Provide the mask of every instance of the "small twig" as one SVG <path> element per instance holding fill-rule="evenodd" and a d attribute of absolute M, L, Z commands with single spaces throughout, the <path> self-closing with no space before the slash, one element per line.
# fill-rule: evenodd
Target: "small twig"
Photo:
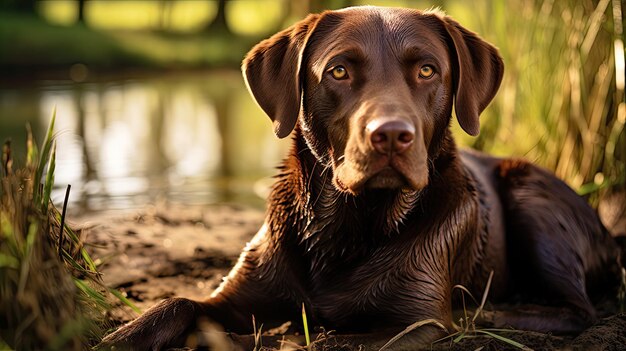
<path fill-rule="evenodd" d="M 253 333 L 255 346 L 253 350 L 258 351 L 262 349 L 263 348 L 262 343 L 262 333 L 263 324 L 261 324 L 257 331 L 256 320 L 254 314 L 252 316 L 253 329 Z"/>
<path fill-rule="evenodd" d="M 71 184 L 68 184 L 67 187 L 61 216 L 60 227 L 59 237 L 58 250 L 59 257 L 62 258 L 62 252 L 64 237 L 64 225 L 67 206 L 68 201 L 71 188 Z"/>

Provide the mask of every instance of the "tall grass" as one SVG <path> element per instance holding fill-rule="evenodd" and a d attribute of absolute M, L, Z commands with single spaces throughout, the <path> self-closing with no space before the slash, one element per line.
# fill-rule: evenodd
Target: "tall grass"
<path fill-rule="evenodd" d="M 40 155 L 29 130 L 26 165 L 14 170 L 10 142 L 3 146 L 0 184 L 0 347 L 22 350 L 81 350 L 100 338 L 99 322 L 109 306 L 104 294 L 107 290 L 102 285 L 95 264 L 84 248 L 78 234 L 61 222 L 63 215 L 50 202 L 50 192 L 54 179 L 55 157 L 55 144 L 53 139 L 54 113 Z"/>
<path fill-rule="evenodd" d="M 473 140 L 466 138 L 465 142 L 477 148 L 501 155 L 522 155 L 554 171 L 582 194 L 589 194 L 593 203 L 605 191 L 624 191 L 626 158 L 626 107 L 624 95 L 624 62 L 623 3 L 619 0 L 523 0 L 479 2 L 475 12 L 458 9 L 461 22 L 466 23 L 498 46 L 506 64 L 506 72 L 501 89 L 492 106 L 484 113 L 481 136 Z"/>

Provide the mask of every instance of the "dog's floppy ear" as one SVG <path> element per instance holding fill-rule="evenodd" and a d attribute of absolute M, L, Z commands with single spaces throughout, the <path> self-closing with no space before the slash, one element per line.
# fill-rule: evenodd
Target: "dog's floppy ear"
<path fill-rule="evenodd" d="M 452 40 L 454 51 L 451 56 L 453 66 L 455 70 L 454 76 L 456 90 L 455 109 L 458 121 L 463 130 L 473 136 L 478 135 L 480 129 L 479 116 L 496 94 L 502 80 L 504 68 L 503 62 L 496 48 L 481 39 L 474 33 L 464 28 L 446 15 L 443 19 L 446 29 Z"/>
<path fill-rule="evenodd" d="M 263 41 L 256 45 L 247 55 L 243 62 L 242 69 L 247 86 L 257 102 L 264 111 L 273 121 L 275 134 L 280 138 L 287 137 L 294 128 L 299 115 L 301 100 L 300 68 L 302 56 L 307 41 L 319 18 L 318 14 L 311 14 L 303 20 Z"/>

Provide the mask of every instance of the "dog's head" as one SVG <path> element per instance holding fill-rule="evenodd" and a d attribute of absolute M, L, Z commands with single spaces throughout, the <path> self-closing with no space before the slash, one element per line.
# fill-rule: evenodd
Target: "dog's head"
<path fill-rule="evenodd" d="M 460 125 L 468 134 L 477 135 L 479 131 L 479 115 L 495 95 L 502 79 L 503 63 L 496 49 L 448 17 L 435 11 L 424 12 L 408 9 L 365 7 L 355 7 L 337 11 L 330 11 L 312 15 L 255 46 L 244 60 L 243 69 L 248 87 L 258 103 L 273 121 L 275 134 L 282 138 L 290 134 L 297 122 L 308 146 L 320 162 L 332 166 L 334 183 L 338 189 L 355 194 L 365 188 L 408 189 L 419 190 L 428 185 L 429 173 L 428 161 L 439 146 L 449 122 L 453 104 Z"/>

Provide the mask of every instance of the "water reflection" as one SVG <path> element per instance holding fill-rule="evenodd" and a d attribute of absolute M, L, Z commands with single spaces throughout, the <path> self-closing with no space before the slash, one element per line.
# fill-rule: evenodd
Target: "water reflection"
<path fill-rule="evenodd" d="M 262 204 L 262 199 L 254 194 L 253 186 L 258 180 L 271 175 L 285 152 L 288 142 L 278 140 L 273 136 L 269 121 L 248 95 L 239 72 L 235 71 L 200 72 L 136 79 L 72 85 L 50 82 L 36 87 L 16 89 L 0 89 L 0 138 L 13 137 L 15 147 L 20 147 L 25 123 L 30 121 L 40 142 L 54 105 L 57 109 L 57 162 L 54 201 L 62 201 L 65 184 L 72 184 L 71 200 L 79 209 L 92 210 L 134 207 L 163 199 L 186 203 L 211 203 L 227 201 L 245 202 L 256 205 Z M 38 105 L 37 119 L 33 120 L 28 109 L 15 108 L 24 104 Z M 21 124 L 21 130 L 15 127 Z"/>

